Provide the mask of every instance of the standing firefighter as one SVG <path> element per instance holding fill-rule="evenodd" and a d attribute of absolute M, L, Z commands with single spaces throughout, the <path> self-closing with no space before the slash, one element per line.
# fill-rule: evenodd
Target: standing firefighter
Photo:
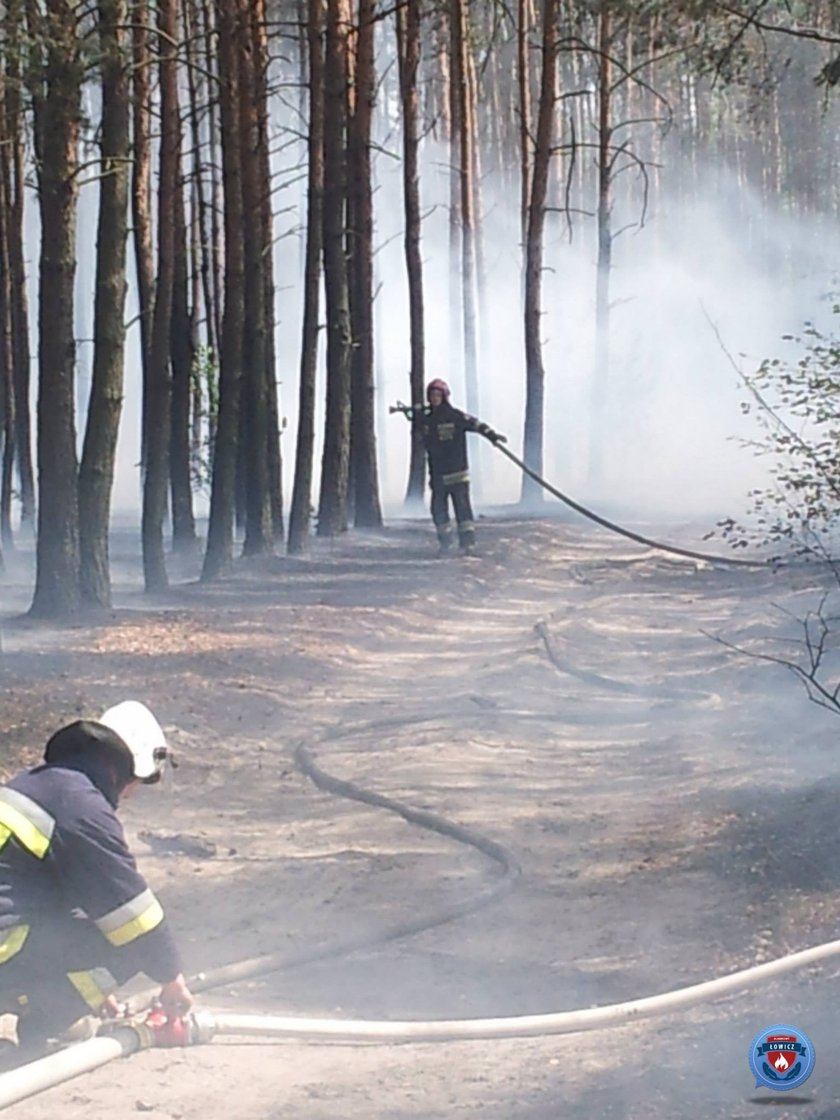
<path fill-rule="evenodd" d="M 420 423 L 429 465 L 432 517 L 437 530 L 441 554 L 449 552 L 454 542 L 448 504 L 451 499 L 457 521 L 459 546 L 463 553 L 469 553 L 474 549 L 475 529 L 470 498 L 466 432 L 477 432 L 494 443 L 505 442 L 506 438 L 482 422 L 451 406 L 449 385 L 441 379 L 435 379 L 428 384 L 426 394 L 429 406 L 415 413 Z"/>
<path fill-rule="evenodd" d="M 113 1015 L 117 1009 L 112 991 L 140 971 L 162 985 L 159 1000 L 168 1017 L 183 1015 L 192 1005 L 178 951 L 160 904 L 137 869 L 116 813 L 117 806 L 139 783 L 150 784 L 160 781 L 167 753 L 164 734 L 153 714 L 137 701 L 127 701 L 110 708 L 97 720 L 79 720 L 59 729 L 47 742 L 43 764 L 19 774 L 0 790 L 0 1011 L 17 1015 L 18 1048 L 7 1047 L 1 1059 L 6 1068 L 39 1055 L 48 1037 L 60 1033 L 84 1014 Z"/>

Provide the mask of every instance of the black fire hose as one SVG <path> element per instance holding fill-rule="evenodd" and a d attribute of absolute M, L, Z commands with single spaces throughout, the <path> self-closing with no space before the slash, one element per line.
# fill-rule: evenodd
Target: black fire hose
<path fill-rule="evenodd" d="M 576 512 L 605 528 L 637 543 L 653 549 L 700 561 L 760 569 L 771 563 L 778 565 L 779 561 L 748 560 L 713 555 L 658 542 L 620 526 L 581 505 L 549 483 L 528 466 L 504 445 L 504 437 L 490 438 L 491 443 L 523 472 L 531 478 L 547 491 Z M 391 414 L 399 412 L 411 421 L 418 408 L 399 402 L 389 408 Z"/>
<path fill-rule="evenodd" d="M 657 550 L 696 560 L 755 568 L 765 567 L 769 561 L 739 559 L 712 555 L 658 542 L 620 526 L 581 505 L 549 483 L 528 466 L 500 442 L 493 440 L 494 446 L 520 469 L 547 491 L 576 512 L 610 531 L 617 533 L 635 542 Z"/>

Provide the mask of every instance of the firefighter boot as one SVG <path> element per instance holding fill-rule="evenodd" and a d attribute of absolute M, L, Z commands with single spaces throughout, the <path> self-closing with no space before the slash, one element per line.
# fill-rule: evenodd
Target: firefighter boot
<path fill-rule="evenodd" d="M 451 552 L 453 545 L 453 532 L 450 524 L 437 526 L 437 533 L 439 545 L 439 556 L 445 556 Z"/>

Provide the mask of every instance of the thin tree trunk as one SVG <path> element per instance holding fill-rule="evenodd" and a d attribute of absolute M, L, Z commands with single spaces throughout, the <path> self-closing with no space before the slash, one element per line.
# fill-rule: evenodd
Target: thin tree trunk
<path fill-rule="evenodd" d="M 352 382 L 351 435 L 351 475 L 354 487 L 354 524 L 358 527 L 379 527 L 382 523 L 377 467 L 374 397 L 373 219 L 372 180 L 370 148 L 371 122 L 376 95 L 374 50 L 375 0 L 359 0 L 355 82 L 356 97 L 349 132 L 349 189 L 353 196 L 350 262 L 352 271 L 351 300 L 353 343 L 351 375 Z"/>
<path fill-rule="evenodd" d="M 327 27 L 325 65 L 325 126 L 324 261 L 327 327 L 327 404 L 318 519 L 318 536 L 334 536 L 346 529 L 349 467 L 351 334 L 345 234 L 346 197 L 347 43 L 350 23 L 347 0 L 327 0 Z"/>
<path fill-rule="evenodd" d="M 209 215 L 209 206 L 204 178 L 208 169 L 212 181 L 213 173 L 212 161 L 214 152 L 212 131 L 208 128 L 202 131 L 199 97 L 208 97 L 208 78 L 199 72 L 195 38 L 200 36 L 209 41 L 210 30 L 196 9 L 195 0 L 186 0 L 183 6 L 189 99 L 189 123 L 192 148 L 193 222 L 198 234 L 197 240 L 198 252 L 194 266 L 198 271 L 204 308 L 204 329 L 207 348 L 213 360 L 218 356 L 218 338 L 216 330 L 215 302 L 212 280 L 212 234 Z M 203 153 L 204 149 L 209 167 L 205 167 Z M 209 116 L 209 106 L 206 111 Z"/>
<path fill-rule="evenodd" d="M 540 476 L 543 472 L 544 406 L 544 385 L 545 375 L 540 334 L 542 307 L 543 238 L 548 181 L 551 157 L 557 56 L 557 0 L 543 0 L 541 57 L 542 61 L 540 96 L 529 205 L 526 244 L 524 329 L 526 360 L 526 401 L 523 448 L 525 463 Z M 524 474 L 521 496 L 522 504 L 532 504 L 542 500 L 542 491 L 539 484 Z"/>
<path fill-rule="evenodd" d="M 125 327 L 127 211 L 128 206 L 130 137 L 129 80 L 126 38 L 127 0 L 99 0 L 99 32 L 102 68 L 101 172 L 96 254 L 96 274 L 93 371 L 79 479 L 81 594 L 84 601 L 108 609 L 111 605 L 109 549 L 109 524 L 118 432 L 123 398 Z"/>
<path fill-rule="evenodd" d="M 447 36 L 448 87 L 447 98 L 449 125 L 448 145 L 449 161 L 449 369 L 460 379 L 463 368 L 463 338 L 462 334 L 463 308 L 462 272 L 463 268 L 462 241 L 462 197 L 460 169 L 462 165 L 461 144 L 463 133 L 461 120 L 462 100 L 459 82 L 460 68 L 458 58 L 456 24 L 460 26 L 460 10 L 463 0 L 452 0 L 448 12 L 442 15 Z"/>
<path fill-rule="evenodd" d="M 223 296 L 225 285 L 222 273 L 227 271 L 227 257 L 222 264 L 223 251 L 222 240 L 223 213 L 227 205 L 223 198 L 223 157 L 220 153 L 223 127 L 220 121 L 220 97 L 214 95 L 209 85 L 207 110 L 208 164 L 210 175 L 209 203 L 211 234 L 210 250 L 211 254 L 211 276 L 213 293 L 212 306 L 215 336 L 221 348 L 223 309 Z M 202 15 L 201 20 L 204 30 L 204 68 L 206 73 L 221 79 L 220 51 L 214 50 L 214 43 L 219 42 L 218 25 L 218 6 L 207 0 L 199 0 Z"/>
<path fill-rule="evenodd" d="M 248 557 L 272 552 L 273 539 L 268 481 L 268 398 L 266 382 L 266 324 L 263 225 L 261 218 L 264 191 L 261 176 L 262 166 L 259 149 L 261 141 L 254 43 L 250 31 L 249 9 L 254 0 L 239 0 L 237 43 L 239 54 L 239 112 L 241 176 L 243 199 L 244 301 L 245 310 L 243 356 L 245 419 L 247 423 L 247 440 L 243 440 L 246 468 L 246 530 L 243 553 Z"/>
<path fill-rule="evenodd" d="M 133 61 L 132 119 L 133 135 L 133 149 L 131 195 L 133 244 L 138 295 L 142 386 L 141 429 L 141 456 L 144 476 L 147 454 L 147 438 L 146 425 L 149 417 L 148 390 L 151 380 L 151 353 L 155 292 L 155 273 L 151 209 L 151 68 L 149 16 L 148 0 L 134 0 L 132 17 Z"/>
<path fill-rule="evenodd" d="M 609 340 L 610 318 L 609 298 L 612 242 L 611 217 L 611 182 L 612 176 L 611 129 L 612 67 L 610 56 L 612 32 L 609 0 L 601 0 L 599 23 L 598 135 L 598 209 L 597 213 L 598 247 L 596 279 L 596 318 L 595 367 L 590 402 L 589 480 L 598 480 L 602 475 L 609 372 Z"/>
<path fill-rule="evenodd" d="M 225 270 L 225 294 L 221 336 L 218 425 L 214 447 L 210 512 L 207 545 L 201 579 L 207 581 L 229 574 L 233 563 L 233 529 L 235 509 L 237 446 L 242 373 L 242 351 L 244 308 L 243 294 L 244 270 L 241 234 L 243 217 L 240 184 L 240 155 L 238 111 L 238 62 L 234 41 L 236 18 L 233 0 L 216 0 L 216 22 L 219 34 L 220 109 L 222 136 L 222 166 L 224 186 Z"/>
<path fill-rule="evenodd" d="M 436 67 L 436 81 L 432 83 L 426 82 L 426 117 L 423 128 L 424 132 L 432 127 L 434 138 L 448 145 L 455 130 L 451 116 L 451 69 L 449 56 L 450 44 L 448 17 L 445 8 L 441 7 L 432 28 L 434 63 Z M 428 91 L 437 87 L 437 93 L 433 97 Z"/>
<path fill-rule="evenodd" d="M 474 415 L 479 414 L 479 398 L 477 356 L 477 322 L 475 292 L 475 227 L 473 169 L 474 124 L 471 109 L 468 54 L 469 48 L 469 30 L 467 0 L 453 0 L 452 27 L 453 85 L 458 102 L 459 157 L 458 172 L 460 196 L 461 251 L 460 258 L 461 303 L 463 319 L 463 350 L 467 409 Z"/>
<path fill-rule="evenodd" d="M 259 138 L 258 155 L 261 237 L 262 241 L 263 301 L 265 320 L 265 390 L 267 398 L 267 463 L 272 543 L 282 543 L 284 532 L 282 465 L 280 434 L 280 406 L 278 388 L 275 337 L 274 228 L 269 140 L 268 76 L 269 56 L 265 0 L 254 0 L 251 10 L 251 31 L 256 69 L 255 78 Z"/>
<path fill-rule="evenodd" d="M 170 484 L 172 510 L 172 541 L 174 551 L 184 553 L 193 553 L 197 542 L 192 490 L 191 472 L 190 425 L 192 374 L 195 357 L 192 323 L 189 306 L 189 281 L 184 186 L 181 170 L 181 150 L 177 154 L 178 174 L 176 180 L 173 217 L 174 235 L 173 290 L 170 348 L 172 372 L 171 399 Z"/>
<path fill-rule="evenodd" d="M 147 444 L 143 493 L 142 536 L 144 579 L 146 592 L 162 591 L 168 586 L 163 536 L 167 505 L 171 410 L 170 350 L 174 281 L 175 215 L 180 129 L 177 98 L 177 31 L 176 0 L 158 0 L 157 17 L 158 34 L 161 131 L 158 188 L 158 259 L 148 385 L 145 401 L 148 411 L 145 427 Z"/>
<path fill-rule="evenodd" d="M 21 526 L 34 531 L 36 514 L 35 487 L 31 440 L 29 316 L 24 255 L 24 209 L 25 187 L 24 152 L 24 121 L 20 94 L 21 72 L 20 61 L 23 14 L 21 0 L 11 0 L 7 5 L 7 36 L 8 48 L 5 61 L 8 84 L 6 93 L 7 129 L 12 175 L 9 199 L 9 262 L 15 405 L 15 440 L 21 500 Z"/>
<path fill-rule="evenodd" d="M 9 254 L 11 211 L 10 124 L 7 105 L 8 88 L 6 83 L 5 60 L 0 60 L 0 444 L 2 448 L 2 471 L 0 478 L 0 571 L 3 570 L 3 550 L 10 551 L 14 549 L 12 522 L 12 496 L 15 450 L 15 403 L 12 298 Z"/>
<path fill-rule="evenodd" d="M 408 0 L 397 12 L 398 62 L 403 115 L 403 187 L 405 218 L 405 251 L 409 296 L 410 344 L 411 359 L 410 378 L 410 400 L 415 407 L 423 407 L 425 372 L 425 328 L 423 274 L 421 250 L 421 209 L 419 179 L 419 128 L 418 77 L 421 54 L 421 23 L 420 0 Z M 410 463 L 406 499 L 409 503 L 422 501 L 425 483 L 425 452 L 419 418 L 412 422 Z"/>
<path fill-rule="evenodd" d="M 309 536 L 312 493 L 315 422 L 315 394 L 317 361 L 320 272 L 323 236 L 324 154 L 324 0 L 308 0 L 309 107 L 307 220 L 303 318 L 299 388 L 298 424 L 293 491 L 288 540 L 288 553 L 297 555 L 304 551 Z"/>
<path fill-rule="evenodd" d="M 520 179 L 520 215 L 523 247 L 527 234 L 530 187 L 531 142 L 530 137 L 531 106 L 530 95 L 529 37 L 530 29 L 531 0 L 518 0 L 517 41 L 517 78 L 519 94 Z"/>
<path fill-rule="evenodd" d="M 191 181 L 190 226 L 190 316 L 189 320 L 190 342 L 193 357 L 190 375 L 190 397 L 189 450 L 191 481 L 194 488 L 203 475 L 203 441 L 206 437 L 212 389 L 204 384 L 206 372 L 209 378 L 215 352 L 209 342 L 208 334 L 205 329 L 202 343 L 202 328 L 208 327 L 209 321 L 203 286 L 202 268 L 205 257 L 200 223 L 197 184 L 194 176 Z"/>

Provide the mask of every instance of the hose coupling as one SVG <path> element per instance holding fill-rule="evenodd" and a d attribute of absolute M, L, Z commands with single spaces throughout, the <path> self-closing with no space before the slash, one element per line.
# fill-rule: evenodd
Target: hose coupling
<path fill-rule="evenodd" d="M 168 1018 L 162 1009 L 156 1008 L 149 1012 L 143 1024 L 144 1028 L 150 1033 L 151 1039 L 150 1045 L 156 1047 L 182 1047 L 201 1044 L 210 1041 L 216 1032 L 216 1025 L 214 1017 L 205 1012 L 192 1012 L 184 1016 Z"/>

